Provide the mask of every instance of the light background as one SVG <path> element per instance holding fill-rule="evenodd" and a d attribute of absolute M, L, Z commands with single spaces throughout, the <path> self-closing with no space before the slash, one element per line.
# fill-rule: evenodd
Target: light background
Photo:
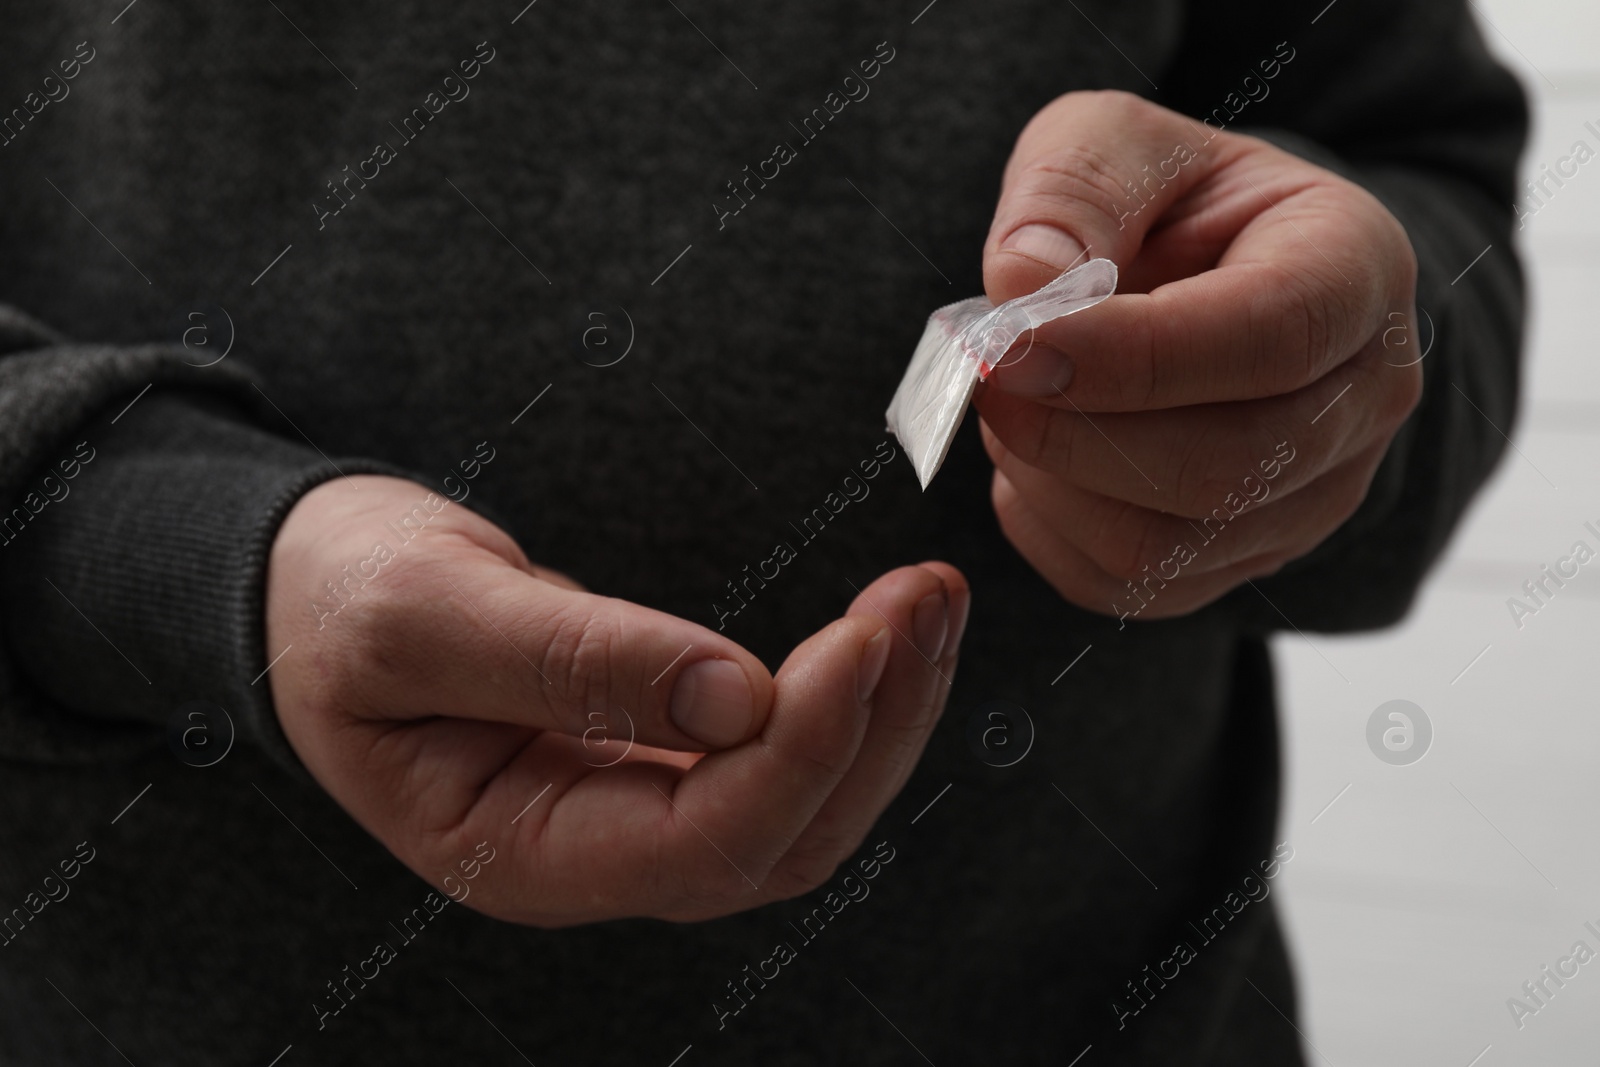
<path fill-rule="evenodd" d="M 1600 953 L 1600 940 L 1582 928 L 1586 919 L 1600 929 L 1600 725 L 1600 558 L 1589 564 L 1518 631 L 1505 601 L 1581 538 L 1600 548 L 1582 524 L 1600 515 L 1600 158 L 1581 168 L 1518 234 L 1533 294 L 1521 420 L 1509 450 L 1404 625 L 1391 631 L 1348 639 L 1290 633 L 1275 641 L 1285 716 L 1288 795 L 1280 834 L 1297 852 L 1276 884 L 1300 976 L 1304 1033 L 1311 1064 L 1482 1067 L 1600 1065 L 1600 957 L 1587 965 L 1518 1030 L 1506 1001 L 1582 939 Z M 1600 126 L 1600 5 L 1591 0 L 1473 0 L 1485 34 L 1532 95 L 1536 126 L 1523 177 L 1567 154 L 1579 138 L 1600 151 L 1584 120 Z M 1375 707 L 1395 697 L 1414 701 L 1428 714 L 1436 733 L 1427 756 L 1411 766 L 1388 766 L 1369 752 L 1364 728 Z"/>

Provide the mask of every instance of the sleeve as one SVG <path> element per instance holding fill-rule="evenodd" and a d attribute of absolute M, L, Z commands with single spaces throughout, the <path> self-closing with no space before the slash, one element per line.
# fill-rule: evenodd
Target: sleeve
<path fill-rule="evenodd" d="M 0 307 L 0 756 L 32 762 L 94 764 L 160 745 L 167 722 L 189 700 L 210 700 L 226 709 L 239 739 L 260 745 L 291 773 L 305 773 L 279 729 L 265 678 L 269 652 L 263 645 L 264 576 L 270 546 L 283 517 L 302 494 L 325 480 L 355 473 L 400 473 L 378 463 L 327 457 L 300 439 L 242 369 L 228 364 L 197 368 L 182 345 L 112 346 L 73 343 L 14 308 Z"/>
<path fill-rule="evenodd" d="M 1271 577 L 1236 589 L 1217 606 L 1256 631 L 1286 627 L 1341 632 L 1389 625 L 1403 617 L 1469 502 L 1505 449 L 1517 406 L 1524 281 L 1512 242 L 1516 169 L 1528 130 L 1526 102 L 1517 81 L 1489 55 L 1463 0 L 1339 0 L 1292 8 L 1259 0 L 1238 5 L 1202 0 L 1190 6 L 1182 51 L 1162 80 L 1162 104 L 1269 141 L 1371 190 L 1404 225 L 1418 257 L 1417 318 L 1396 363 L 1424 352 L 1424 397 L 1395 437 L 1358 512 L 1313 551 Z"/>

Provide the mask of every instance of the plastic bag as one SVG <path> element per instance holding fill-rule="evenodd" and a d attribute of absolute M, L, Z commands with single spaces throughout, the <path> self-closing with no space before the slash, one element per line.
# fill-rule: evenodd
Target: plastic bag
<path fill-rule="evenodd" d="M 969 298 L 934 311 L 886 412 L 888 427 L 905 449 L 925 491 L 944 460 L 979 380 L 984 380 L 1024 332 L 1095 305 L 1114 293 L 1118 276 L 1114 262 L 1098 257 L 1064 273 L 1035 292 L 995 307 L 986 297 Z"/>

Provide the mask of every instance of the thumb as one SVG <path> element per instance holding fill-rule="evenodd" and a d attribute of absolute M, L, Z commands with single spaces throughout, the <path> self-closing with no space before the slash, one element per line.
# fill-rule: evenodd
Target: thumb
<path fill-rule="evenodd" d="M 1070 267 L 1094 257 L 1110 258 L 1121 268 L 1128 267 L 1148 233 L 1164 213 L 1221 164 L 1225 133 L 1123 91 L 1066 93 L 1041 110 L 1022 131 L 1005 170 L 1001 193 L 984 253 L 985 292 L 995 304 L 1031 293 Z"/>
<path fill-rule="evenodd" d="M 357 663 L 383 667 L 362 677 L 362 705 L 377 717 L 410 719 L 443 715 L 552 730 L 597 746 L 616 739 L 619 753 L 633 743 L 689 751 L 735 746 L 760 733 L 772 700 L 772 676 L 755 656 L 723 635 L 688 620 L 619 599 L 602 596 L 528 575 L 485 553 L 441 553 L 438 558 L 416 557 L 374 592 L 378 602 L 360 615 Z"/>

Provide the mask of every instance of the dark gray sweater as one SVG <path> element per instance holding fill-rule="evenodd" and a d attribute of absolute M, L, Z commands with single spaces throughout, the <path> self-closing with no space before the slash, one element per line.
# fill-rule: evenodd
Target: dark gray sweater
<path fill-rule="evenodd" d="M 0 56 L 0 610 L 0 1063 L 513 1063 L 560 1064 L 1069 1063 L 1298 1063 L 1292 987 L 1268 892 L 1295 844 L 1274 834 L 1279 761 L 1266 637 L 1272 630 L 1347 631 L 1396 621 L 1500 450 L 1514 413 L 1521 300 L 1509 229 L 1525 107 L 1514 81 L 1488 59 L 1461 2 L 969 1 L 773 4 L 713 0 L 271 3 L 41 1 L 7 6 Z M 976 591 L 960 674 L 928 754 L 851 869 L 876 861 L 832 913 L 823 893 L 711 923 L 628 921 L 546 933 L 481 918 L 409 873 L 315 786 L 283 739 L 265 690 L 261 572 L 277 523 L 299 494 L 338 471 L 404 471 L 500 521 L 533 557 L 608 593 L 714 625 L 729 582 L 789 539 L 797 557 L 726 626 L 770 664 L 846 606 L 857 586 L 893 565 L 940 557 L 962 567 Z M 884 408 L 930 309 L 981 290 L 979 252 L 1014 135 L 1054 95 L 1090 86 L 1123 88 L 1276 142 L 1365 183 L 1404 221 L 1421 260 L 1420 302 L 1436 328 L 1423 404 L 1400 432 L 1360 512 L 1308 558 L 1188 619 L 1126 626 L 1066 604 L 1008 547 L 988 506 L 989 467 L 970 424 L 928 494 L 897 455 L 804 545 L 790 531 L 881 446 Z M 202 769 L 176 759 L 166 731 L 194 699 L 221 704 L 239 733 L 225 759 Z M 1021 762 L 973 750 L 996 699 L 1026 708 L 1035 736 Z M 1294 54 L 1265 80 L 1261 61 Z"/>

